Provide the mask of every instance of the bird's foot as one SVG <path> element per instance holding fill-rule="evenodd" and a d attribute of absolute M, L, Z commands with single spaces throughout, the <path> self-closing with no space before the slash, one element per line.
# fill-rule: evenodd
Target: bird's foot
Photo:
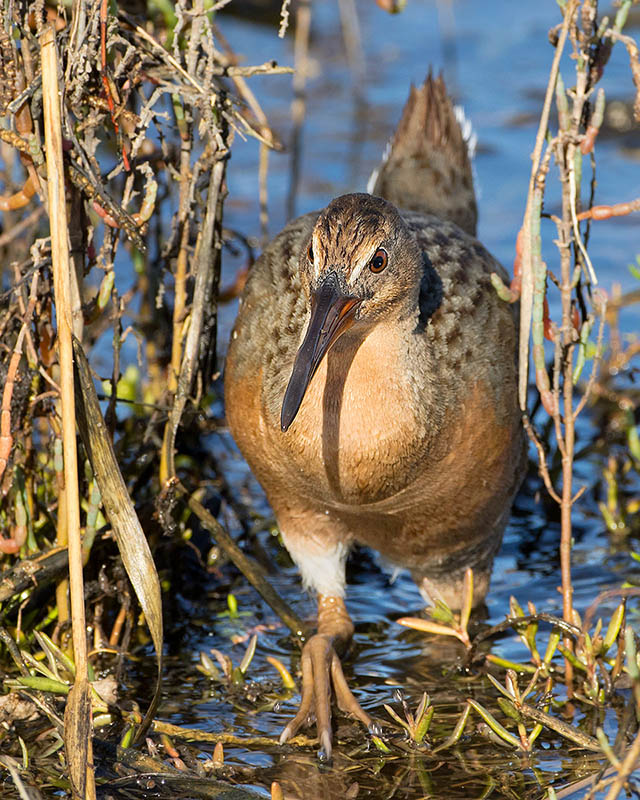
<path fill-rule="evenodd" d="M 351 637 L 353 627 L 341 598 L 320 597 L 318 602 L 319 612 L 319 632 L 304 645 L 301 656 L 302 690 L 300 706 L 297 713 L 284 729 L 280 737 L 281 744 L 292 738 L 307 721 L 311 713 L 315 711 L 317 729 L 320 746 L 319 757 L 328 760 L 332 754 L 331 703 L 332 686 L 339 709 L 358 719 L 370 729 L 373 723 L 371 718 L 360 706 L 347 684 L 336 647 L 344 646 Z"/>

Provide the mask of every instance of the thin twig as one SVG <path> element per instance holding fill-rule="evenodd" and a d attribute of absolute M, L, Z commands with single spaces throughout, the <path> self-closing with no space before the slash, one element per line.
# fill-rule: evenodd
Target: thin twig
<path fill-rule="evenodd" d="M 562 501 L 552 485 L 546 460 L 546 455 L 542 444 L 531 424 L 528 414 L 524 414 L 522 418 L 525 430 L 529 437 L 536 447 L 538 454 L 538 461 L 539 473 L 550 496 L 559 504 Z"/>
<path fill-rule="evenodd" d="M 564 12 L 564 19 L 551 69 L 532 158 L 533 163 L 530 177 L 527 201 L 523 224 L 522 287 L 520 318 L 519 361 L 519 400 L 521 409 L 526 411 L 529 353 L 529 342 L 533 297 L 533 279 L 530 218 L 533 205 L 534 188 L 546 135 L 551 107 L 561 58 L 566 41 L 571 19 L 578 5 L 578 0 L 571 0 Z"/>
<path fill-rule="evenodd" d="M 186 728 L 162 721 L 156 720 L 153 724 L 153 730 L 157 733 L 163 733 L 180 740 L 196 742 L 222 743 L 242 747 L 273 747 L 273 738 L 263 736 L 239 736 L 230 732 L 212 732 L 194 728 Z M 309 747 L 317 744 L 317 739 L 302 735 L 298 735 L 286 741 L 288 745 L 304 747 Z"/>
<path fill-rule="evenodd" d="M 480 632 L 473 639 L 467 654 L 468 661 L 470 660 L 478 646 L 481 642 L 497 634 L 510 629 L 516 629 L 521 626 L 540 621 L 546 622 L 558 628 L 567 634 L 575 638 L 580 636 L 581 630 L 576 626 L 559 617 L 550 614 L 546 612 L 540 612 L 535 614 L 527 615 L 520 617 L 509 617 L 502 622 Z"/>
<path fill-rule="evenodd" d="M 582 631 L 586 633 L 590 629 L 595 613 L 600 605 L 610 599 L 621 597 L 640 597 L 640 587 L 620 587 L 602 591 L 589 606 L 585 613 L 582 625 Z"/>
<path fill-rule="evenodd" d="M 601 299 L 601 308 L 597 339 L 596 350 L 592 363 L 592 367 L 587 384 L 584 390 L 581 398 L 574 411 L 574 421 L 583 409 L 588 401 L 595 384 L 603 354 L 603 340 L 604 328 L 607 304 L 603 296 Z"/>
<path fill-rule="evenodd" d="M 605 799 L 606 800 L 615 800 L 624 787 L 627 780 L 636 767 L 640 759 L 640 731 L 636 736 L 623 761 L 620 767 L 617 775 Z"/>
<path fill-rule="evenodd" d="M 288 605 L 275 591 L 265 576 L 260 565 L 247 557 L 230 536 L 211 514 L 197 501 L 193 495 L 189 495 L 182 485 L 177 484 L 177 489 L 187 500 L 189 507 L 198 518 L 203 526 L 210 532 L 219 546 L 259 593 L 267 603 L 283 621 L 298 640 L 304 640 L 308 634 L 307 626 L 303 622 Z"/>
<path fill-rule="evenodd" d="M 563 737 L 578 744 L 582 748 L 595 752 L 601 753 L 602 749 L 598 740 L 581 732 L 580 730 L 549 714 L 526 703 L 518 703 L 517 707 L 521 714 L 541 724 L 554 731 Z"/>

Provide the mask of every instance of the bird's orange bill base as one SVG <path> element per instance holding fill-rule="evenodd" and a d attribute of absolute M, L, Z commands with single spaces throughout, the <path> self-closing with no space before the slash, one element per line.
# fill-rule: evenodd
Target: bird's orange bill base
<path fill-rule="evenodd" d="M 286 431 L 295 419 L 309 384 L 323 357 L 335 341 L 353 324 L 355 311 L 361 302 L 360 298 L 346 294 L 342 291 L 336 272 L 330 272 L 313 292 L 311 298 L 311 316 L 304 339 L 296 355 L 292 372 L 284 397 L 281 413 L 281 430 Z"/>

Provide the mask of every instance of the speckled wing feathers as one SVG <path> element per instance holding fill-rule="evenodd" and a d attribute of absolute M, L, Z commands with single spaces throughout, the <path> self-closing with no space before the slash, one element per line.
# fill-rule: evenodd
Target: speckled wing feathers
<path fill-rule="evenodd" d="M 280 431 L 280 409 L 295 357 L 310 320 L 310 286 L 326 269 L 342 269 L 344 286 L 355 287 L 347 244 L 365 253 L 357 226 L 362 214 L 348 214 L 349 204 L 364 202 L 361 195 L 344 196 L 329 207 L 345 211 L 343 222 L 353 231 L 317 230 L 317 236 L 330 236 L 332 258 L 345 264 L 324 263 L 321 237 L 311 260 L 305 253 L 319 213 L 308 214 L 293 221 L 270 243 L 250 273 L 229 350 L 225 388 L 229 425 L 241 449 L 267 493 L 290 551 L 298 563 L 335 560 L 335 592 L 342 591 L 344 553 L 354 539 L 376 548 L 391 561 L 410 567 L 419 585 L 425 580 L 440 589 L 453 607 L 457 604 L 465 567 L 477 569 L 476 602 L 487 592 L 490 570 L 525 463 L 525 447 L 515 393 L 516 328 L 513 308 L 499 299 L 491 284 L 491 271 L 506 279 L 506 272 L 468 231 L 475 230 L 475 203 L 466 147 L 441 81 L 429 78 L 424 88 L 413 90 L 390 155 L 378 179 L 377 190 L 404 210 L 389 217 L 400 230 L 406 225 L 413 237 L 405 272 L 414 276 L 401 309 L 358 333 L 355 328 L 338 339 L 321 363 L 289 432 Z M 411 142 L 425 133 L 427 162 Z M 370 273 L 361 273 L 372 288 Z M 372 247 L 379 246 L 369 231 Z"/>

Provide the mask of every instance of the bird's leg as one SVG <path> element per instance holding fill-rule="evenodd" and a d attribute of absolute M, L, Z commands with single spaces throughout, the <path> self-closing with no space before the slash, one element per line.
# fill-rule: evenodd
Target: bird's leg
<path fill-rule="evenodd" d="M 369 728 L 372 724 L 371 718 L 361 707 L 348 687 L 338 655 L 344 652 L 353 635 L 354 627 L 341 597 L 318 595 L 318 632 L 304 645 L 301 658 L 302 680 L 302 693 L 300 707 L 296 715 L 281 733 L 280 742 L 284 743 L 295 734 L 306 721 L 311 710 L 315 708 L 318 736 L 324 756 L 330 759 L 332 748 L 331 721 L 331 684 L 335 695 L 339 708 L 360 720 Z"/>

